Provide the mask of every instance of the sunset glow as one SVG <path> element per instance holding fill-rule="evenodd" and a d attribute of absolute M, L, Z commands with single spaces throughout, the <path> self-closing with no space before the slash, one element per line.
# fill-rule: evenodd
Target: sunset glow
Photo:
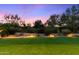
<path fill-rule="evenodd" d="M 9 4 L 5 5 L 7 4 L 3 4 L 1 5 L 0 6 L 0 22 L 5 22 L 4 18 L 3 20 L 4 15 L 9 14 L 17 14 L 21 17 L 24 22 L 25 20 L 25 23 L 29 23 L 33 24 L 35 20 L 42 20 L 43 23 L 46 22 L 46 21 L 49 17 L 50 15 L 55 14 L 63 14 L 61 13 L 65 12 L 66 9 L 72 6 L 73 5 L 69 4 L 64 5 L 66 4 L 61 5 L 60 3 L 60 5 L 56 4 L 57 5 L 53 4 Z"/>

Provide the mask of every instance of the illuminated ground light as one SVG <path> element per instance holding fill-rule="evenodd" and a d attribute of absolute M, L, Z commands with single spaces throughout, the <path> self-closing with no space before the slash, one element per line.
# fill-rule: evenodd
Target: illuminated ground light
<path fill-rule="evenodd" d="M 9 36 L 3 38 L 17 38 L 17 37 L 13 35 L 9 35 Z"/>
<path fill-rule="evenodd" d="M 0 30 L 1 33 L 3 30 Z"/>
<path fill-rule="evenodd" d="M 35 38 L 37 36 L 35 35 L 31 35 L 24 37 L 25 38 Z"/>
<path fill-rule="evenodd" d="M 70 33 L 72 34 L 68 34 L 67 37 L 74 37 L 74 34 Z"/>
<path fill-rule="evenodd" d="M 49 37 L 52 38 L 50 37 L 54 37 L 56 36 L 51 34 L 47 36 Z"/>

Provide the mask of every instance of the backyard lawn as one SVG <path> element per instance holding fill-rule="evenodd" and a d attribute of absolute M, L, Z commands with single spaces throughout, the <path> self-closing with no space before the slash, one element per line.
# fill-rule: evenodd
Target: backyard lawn
<path fill-rule="evenodd" d="M 19 55 L 17 54 L 22 55 L 65 55 L 76 54 L 74 55 L 79 54 L 79 38 L 69 38 L 65 37 L 51 38 L 46 38 L 38 37 L 36 38 L 22 38 L 12 39 L 14 38 L 10 39 L 6 39 L 2 38 L 0 40 L 0 54 L 2 54 L 7 55 L 5 54 L 10 55 Z"/>

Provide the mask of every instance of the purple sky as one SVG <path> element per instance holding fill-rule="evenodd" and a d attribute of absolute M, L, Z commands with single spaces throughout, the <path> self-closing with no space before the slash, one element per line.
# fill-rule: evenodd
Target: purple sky
<path fill-rule="evenodd" d="M 65 12 L 66 9 L 71 7 L 73 5 L 71 4 L 0 4 L 0 17 L 4 15 L 5 14 L 17 14 L 21 17 L 24 18 L 22 19 L 26 21 L 26 23 L 32 23 L 36 20 L 39 20 L 40 19 L 44 22 L 48 19 L 50 15 L 55 14 L 63 14 L 61 13 Z"/>

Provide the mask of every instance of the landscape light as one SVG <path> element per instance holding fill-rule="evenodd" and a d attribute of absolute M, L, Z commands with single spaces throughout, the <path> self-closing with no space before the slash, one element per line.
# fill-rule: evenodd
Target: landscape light
<path fill-rule="evenodd" d="M 49 35 L 47 36 L 49 37 L 54 37 L 56 36 L 51 34 Z"/>
<path fill-rule="evenodd" d="M 28 36 L 24 37 L 26 38 L 33 38 L 37 36 L 34 35 L 30 35 Z"/>
<path fill-rule="evenodd" d="M 67 37 L 71 37 L 75 36 L 71 33 L 72 34 L 68 34 Z"/>
<path fill-rule="evenodd" d="M 61 27 L 58 25 L 54 25 L 54 27 Z"/>
<path fill-rule="evenodd" d="M 18 38 L 14 35 L 10 35 L 6 37 L 3 38 Z"/>
<path fill-rule="evenodd" d="M 3 30 L 0 30 L 1 33 Z"/>

